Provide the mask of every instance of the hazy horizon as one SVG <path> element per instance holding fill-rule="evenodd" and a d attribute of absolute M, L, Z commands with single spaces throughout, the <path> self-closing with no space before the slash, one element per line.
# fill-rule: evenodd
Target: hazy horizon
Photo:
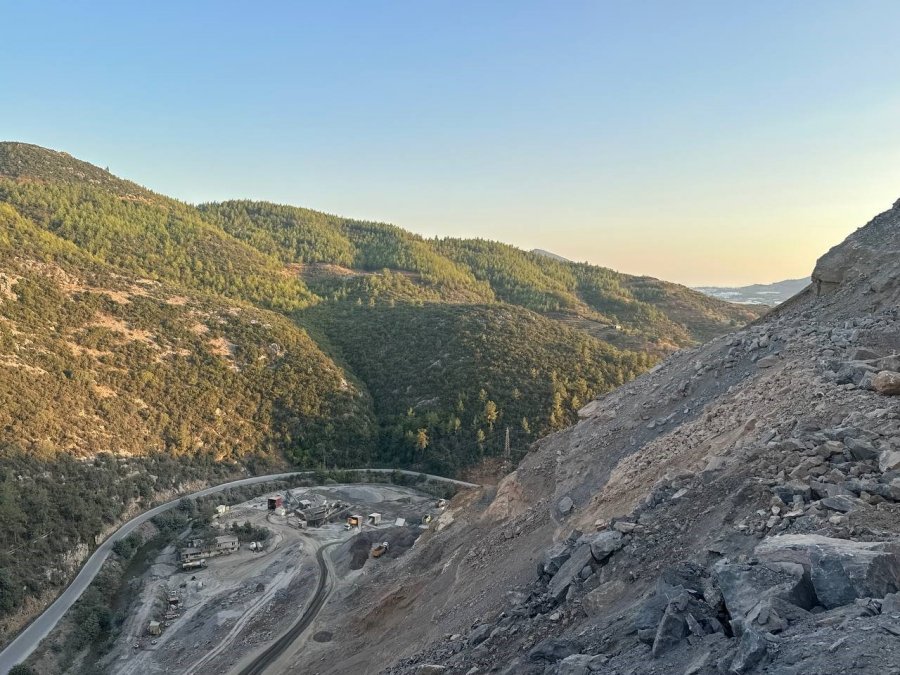
<path fill-rule="evenodd" d="M 900 197 L 900 93 L 895 86 L 900 57 L 892 31 L 900 6 L 875 0 L 847 6 L 833 1 L 804 7 L 765 2 L 733 7 L 707 2 L 621 6 L 599 3 L 391 3 L 382 7 L 341 4 L 307 7 L 282 2 L 248 10 L 229 3 L 158 3 L 142 8 L 102 2 L 83 8 L 61 3 L 7 7 L 6 105 L 0 109 L 0 132 L 7 138 L 63 150 L 157 191 L 191 202 L 249 198 L 292 204 L 349 217 L 389 222 L 425 236 L 480 237 L 694 286 L 737 286 L 805 277 L 820 255 Z"/>

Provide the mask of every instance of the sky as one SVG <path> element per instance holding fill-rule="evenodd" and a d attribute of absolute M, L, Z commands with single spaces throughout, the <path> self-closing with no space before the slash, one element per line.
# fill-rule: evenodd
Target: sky
<path fill-rule="evenodd" d="M 191 202 L 241 198 L 263 199 L 394 224 L 427 236 L 481 237 L 549 250 L 572 259 L 693 285 L 738 285 L 806 276 L 820 255 L 900 197 L 900 3 L 894 1 L 614 2 L 443 1 L 327 2 L 22 2 L 3 1 L 4 36 L 0 46 L 0 139 L 34 143 L 71 153 L 157 191 Z"/>

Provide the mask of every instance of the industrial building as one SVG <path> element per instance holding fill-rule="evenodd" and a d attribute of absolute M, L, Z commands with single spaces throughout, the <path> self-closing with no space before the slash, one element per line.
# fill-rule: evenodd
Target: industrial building
<path fill-rule="evenodd" d="M 211 545 L 192 546 L 181 549 L 180 554 L 180 559 L 182 563 L 187 563 L 211 557 L 233 553 L 239 549 L 239 541 L 237 536 L 233 535 L 216 536 Z M 195 540 L 191 544 L 203 543 Z"/>
<path fill-rule="evenodd" d="M 327 506 L 322 506 L 320 507 L 314 507 L 306 509 L 302 513 L 304 519 L 307 523 L 309 527 L 321 527 L 325 523 L 330 512 Z"/>

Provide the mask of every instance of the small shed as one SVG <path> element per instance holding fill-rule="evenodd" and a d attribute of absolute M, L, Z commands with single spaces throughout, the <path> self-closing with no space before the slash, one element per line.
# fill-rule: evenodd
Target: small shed
<path fill-rule="evenodd" d="M 283 497 L 279 496 L 269 497 L 267 501 L 269 511 L 270 510 L 275 510 L 283 506 Z"/>
<path fill-rule="evenodd" d="M 382 520 L 382 513 L 372 513 L 368 515 L 368 524 L 373 525 L 379 525 Z"/>
<path fill-rule="evenodd" d="M 149 621 L 148 628 L 148 634 L 156 636 L 161 634 L 161 625 L 159 621 Z"/>

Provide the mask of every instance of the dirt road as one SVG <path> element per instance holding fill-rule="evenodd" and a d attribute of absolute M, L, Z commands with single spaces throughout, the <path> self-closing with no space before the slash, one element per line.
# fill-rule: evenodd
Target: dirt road
<path fill-rule="evenodd" d="M 315 619 L 330 594 L 331 585 L 331 567 L 326 560 L 325 553 L 326 549 L 342 542 L 334 541 L 323 545 L 316 551 L 316 557 L 319 567 L 319 579 L 315 594 L 300 619 L 250 664 L 239 671 L 239 675 L 260 675 L 282 655 L 303 633 Z"/>

